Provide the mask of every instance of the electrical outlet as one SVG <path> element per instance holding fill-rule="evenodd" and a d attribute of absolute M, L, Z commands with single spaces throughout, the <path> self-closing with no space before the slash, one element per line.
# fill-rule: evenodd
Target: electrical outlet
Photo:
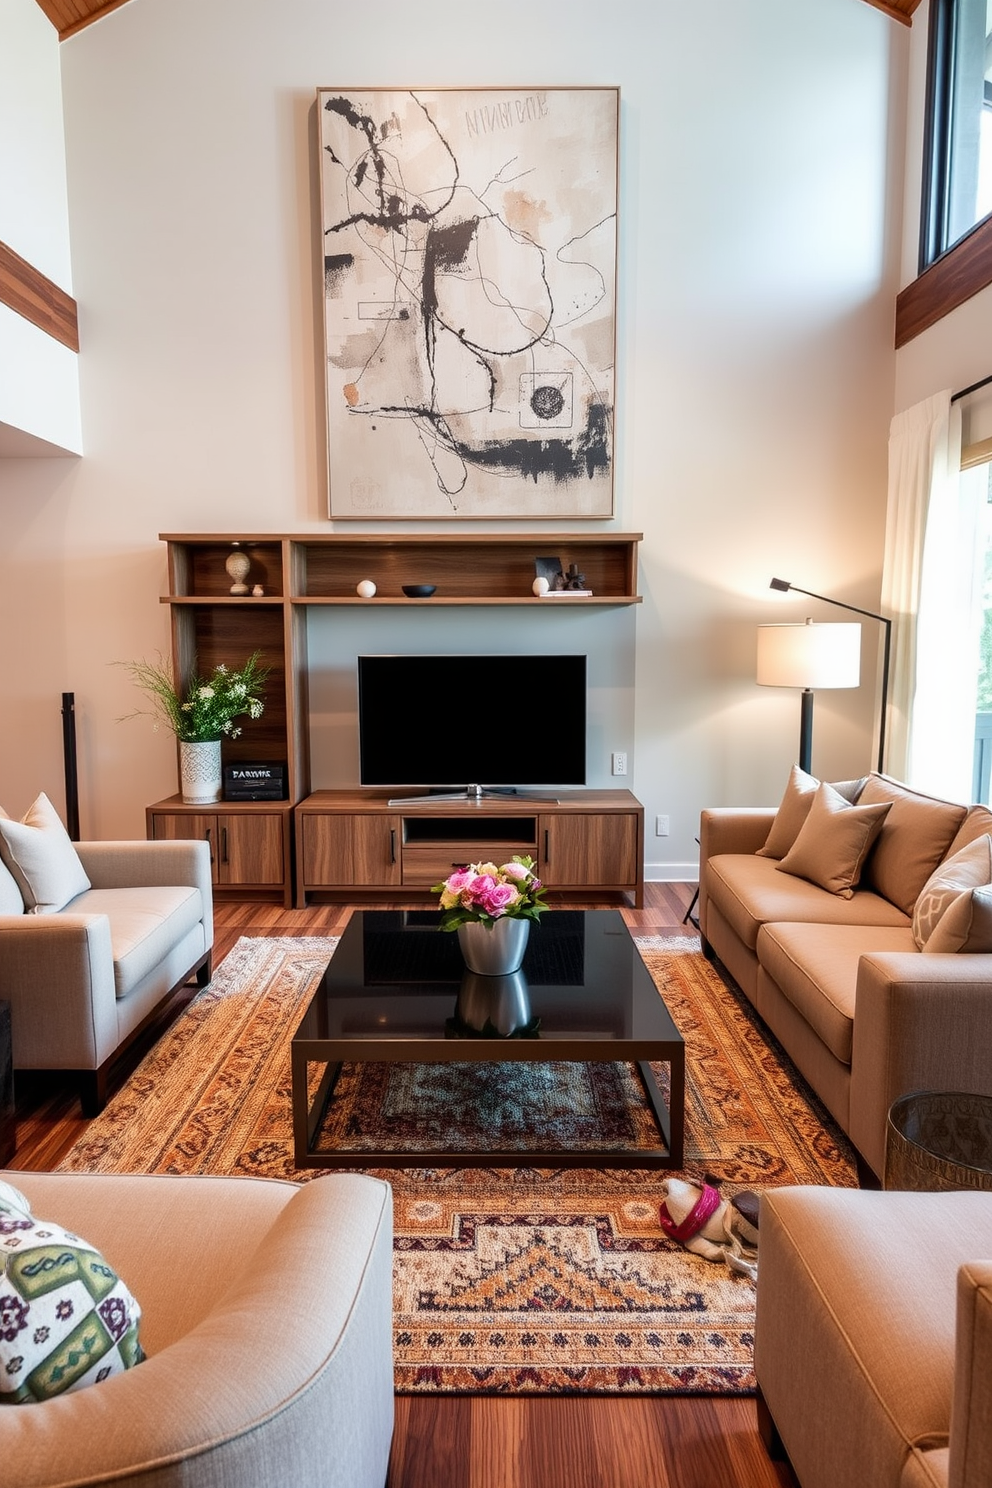
<path fill-rule="evenodd" d="M 656 835 L 661 836 L 669 836 L 669 815 L 656 815 Z"/>
<path fill-rule="evenodd" d="M 615 776 L 625 776 L 627 773 L 627 753 L 623 751 L 617 751 L 612 753 L 612 774 Z"/>

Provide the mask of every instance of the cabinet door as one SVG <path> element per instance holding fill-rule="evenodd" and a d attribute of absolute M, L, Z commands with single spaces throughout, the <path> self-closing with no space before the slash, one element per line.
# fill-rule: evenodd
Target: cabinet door
<path fill-rule="evenodd" d="M 335 815 L 320 813 L 302 815 L 304 885 L 310 888 L 350 885 L 372 887 L 400 883 L 399 840 L 399 817 L 375 814 Z"/>
<path fill-rule="evenodd" d="M 156 813 L 152 817 L 152 835 L 155 840 L 206 840 L 210 848 L 211 876 L 213 884 L 219 883 L 218 825 L 216 816 L 212 814 L 184 813 Z"/>
<path fill-rule="evenodd" d="M 628 886 L 636 884 L 637 816 L 633 813 L 602 813 L 604 814 L 546 815 L 541 817 L 540 858 L 540 875 L 549 887 Z"/>
<path fill-rule="evenodd" d="M 278 813 L 220 814 L 217 819 L 217 833 L 218 883 L 222 885 L 282 885 L 284 876 L 283 815 Z"/>

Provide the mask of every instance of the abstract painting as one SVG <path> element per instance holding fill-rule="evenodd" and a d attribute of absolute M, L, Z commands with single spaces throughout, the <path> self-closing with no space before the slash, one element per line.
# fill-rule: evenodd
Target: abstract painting
<path fill-rule="evenodd" d="M 331 518 L 605 518 L 613 515 L 615 333 L 619 93 L 616 88 L 551 88 L 518 90 L 318 89 L 330 504 Z"/>

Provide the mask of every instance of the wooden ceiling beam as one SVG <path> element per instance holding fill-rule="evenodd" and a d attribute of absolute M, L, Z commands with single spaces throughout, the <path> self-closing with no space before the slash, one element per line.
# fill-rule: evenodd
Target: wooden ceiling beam
<path fill-rule="evenodd" d="M 128 0 L 36 0 L 40 7 L 48 18 L 57 29 L 60 41 L 66 39 L 102 17 L 125 4 Z"/>

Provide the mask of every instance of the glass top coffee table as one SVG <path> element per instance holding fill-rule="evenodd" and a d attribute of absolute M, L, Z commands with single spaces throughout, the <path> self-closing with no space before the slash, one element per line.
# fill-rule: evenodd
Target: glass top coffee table
<path fill-rule="evenodd" d="M 522 971 L 511 977 L 479 977 L 464 968 L 456 935 L 439 933 L 437 911 L 355 911 L 293 1037 L 291 1049 L 295 1164 L 300 1168 L 462 1166 L 583 1166 L 680 1168 L 684 1157 L 684 1043 L 618 911 L 549 910 L 532 928 Z M 600 1065 L 624 1063 L 637 1066 L 657 1143 L 558 1147 L 459 1150 L 454 1146 L 369 1150 L 329 1140 L 326 1120 L 343 1065 L 514 1064 L 518 1061 Z M 663 1097 L 650 1062 L 668 1065 L 668 1098 Z"/>

